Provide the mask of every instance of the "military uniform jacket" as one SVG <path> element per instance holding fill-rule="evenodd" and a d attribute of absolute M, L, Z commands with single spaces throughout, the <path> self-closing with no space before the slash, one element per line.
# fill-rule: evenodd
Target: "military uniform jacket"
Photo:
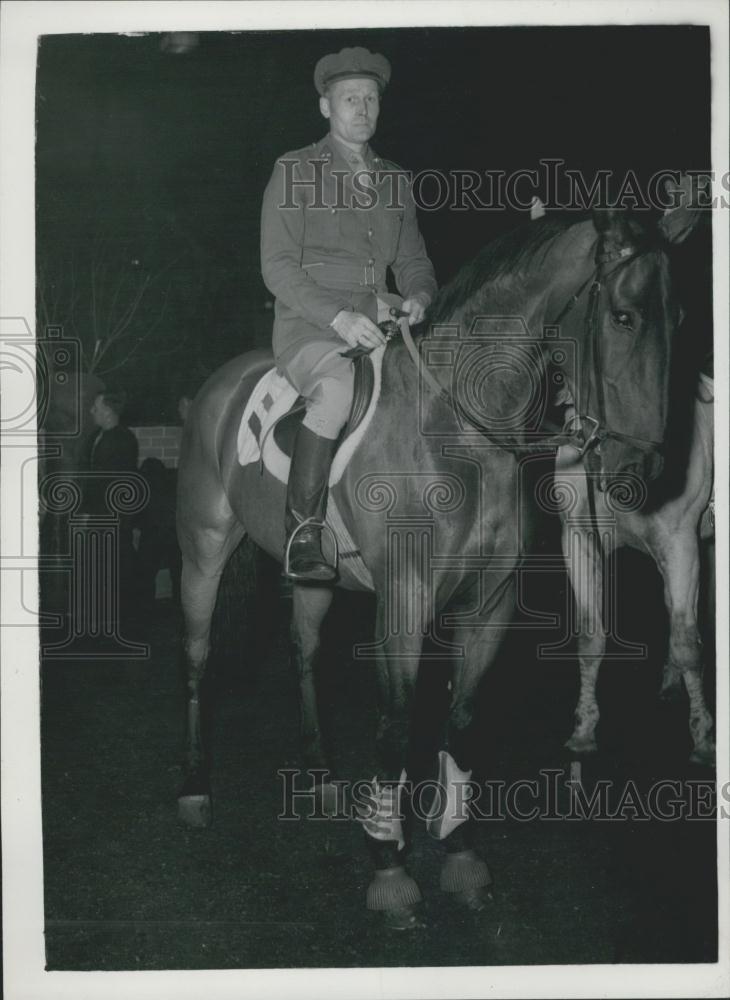
<path fill-rule="evenodd" d="M 276 299 L 273 344 L 276 361 L 284 364 L 305 343 L 313 339 L 343 343 L 330 324 L 343 308 L 361 312 L 375 319 L 377 293 L 386 291 L 386 269 L 391 267 L 399 293 L 405 298 L 424 292 L 432 300 L 436 291 L 434 272 L 417 225 L 416 211 L 407 174 L 395 164 L 380 158 L 368 149 L 363 157 L 369 174 L 357 173 L 344 146 L 329 136 L 319 142 L 279 157 L 264 195 L 261 224 L 261 260 L 263 280 Z"/>

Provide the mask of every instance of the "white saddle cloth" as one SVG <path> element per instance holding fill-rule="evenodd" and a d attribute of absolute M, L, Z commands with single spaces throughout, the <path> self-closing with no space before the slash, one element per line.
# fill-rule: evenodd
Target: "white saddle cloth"
<path fill-rule="evenodd" d="M 298 397 L 297 390 L 274 368 L 264 374 L 255 387 L 244 410 L 237 438 L 238 461 L 243 466 L 262 461 L 267 471 L 284 485 L 288 482 L 291 460 L 278 446 L 273 431 L 276 421 L 288 412 Z M 331 494 L 328 499 L 326 520 L 336 539 L 338 547 L 340 580 L 350 588 L 372 591 L 374 587 L 372 577 L 352 537 L 343 521 L 334 498 Z M 329 482 L 330 488 L 339 482 L 352 456 L 363 439 L 379 401 L 382 381 L 382 362 L 385 346 L 370 353 L 374 374 L 372 395 L 367 410 L 355 431 L 346 437 L 337 451 L 332 466 Z"/>
<path fill-rule="evenodd" d="M 287 483 L 291 460 L 279 447 L 272 432 L 275 423 L 290 410 L 298 396 L 297 391 L 286 378 L 274 368 L 263 375 L 252 392 L 243 413 L 237 439 L 238 462 L 243 466 L 263 460 L 264 467 L 282 483 Z M 379 401 L 382 377 L 382 363 L 385 347 L 379 347 L 370 354 L 374 375 L 372 395 L 367 409 L 360 423 L 353 433 L 347 436 L 340 446 L 333 461 L 329 482 L 330 488 L 339 482 L 352 456 L 363 439 Z"/>

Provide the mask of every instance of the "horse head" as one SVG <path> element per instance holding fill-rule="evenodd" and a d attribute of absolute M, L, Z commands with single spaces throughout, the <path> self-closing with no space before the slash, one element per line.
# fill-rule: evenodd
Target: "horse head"
<path fill-rule="evenodd" d="M 687 236 L 690 227 L 662 221 L 658 226 L 647 226 L 625 211 L 595 210 L 593 214 L 593 271 L 586 283 L 586 309 L 574 311 L 570 331 L 580 344 L 579 361 L 572 391 L 583 434 L 583 447 L 588 468 L 598 475 L 603 488 L 619 477 L 634 475 L 650 481 L 661 473 L 667 411 L 672 342 L 681 315 L 671 290 L 666 242 Z"/>

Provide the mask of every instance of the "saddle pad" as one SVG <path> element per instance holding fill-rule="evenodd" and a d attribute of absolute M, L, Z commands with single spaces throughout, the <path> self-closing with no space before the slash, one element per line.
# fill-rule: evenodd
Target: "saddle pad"
<path fill-rule="evenodd" d="M 260 460 L 260 441 L 264 439 L 267 428 L 272 427 L 276 420 L 288 412 L 298 397 L 298 393 L 285 376 L 281 375 L 276 368 L 272 368 L 262 376 L 253 390 L 245 407 L 237 437 L 237 450 L 239 464 L 243 466 Z"/>
<path fill-rule="evenodd" d="M 289 479 L 290 459 L 279 447 L 272 432 L 275 423 L 291 409 L 298 397 L 297 391 L 285 377 L 272 369 L 261 378 L 253 390 L 244 410 L 237 438 L 238 462 L 243 465 L 263 460 L 263 464 L 270 474 L 285 485 Z M 370 354 L 373 370 L 373 392 L 365 414 L 353 433 L 346 436 L 337 451 L 332 466 L 329 483 L 330 487 L 339 482 L 353 454 L 363 439 L 379 401 L 382 376 L 382 361 L 385 349 L 384 345 Z"/>
<path fill-rule="evenodd" d="M 291 459 L 278 447 L 273 431 L 275 423 L 288 412 L 299 398 L 296 389 L 274 368 L 265 373 L 257 383 L 244 410 L 237 438 L 238 461 L 242 466 L 261 461 L 263 448 L 263 465 L 271 474 L 285 485 L 288 480 Z M 369 591 L 374 589 L 372 577 L 342 518 L 333 496 L 329 495 L 326 520 L 334 535 L 338 546 L 340 576 L 348 588 Z M 373 365 L 373 392 L 365 414 L 353 433 L 347 436 L 336 453 L 330 477 L 330 486 L 335 485 L 340 479 L 352 455 L 362 439 L 375 411 L 380 394 L 384 347 L 376 350 L 370 355 Z"/>

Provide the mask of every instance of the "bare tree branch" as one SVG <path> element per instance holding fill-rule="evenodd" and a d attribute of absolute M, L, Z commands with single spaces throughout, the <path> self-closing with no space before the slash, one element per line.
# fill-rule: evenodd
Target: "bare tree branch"
<path fill-rule="evenodd" d="M 87 374 L 107 374 L 122 369 L 138 360 L 141 346 L 150 357 L 170 357 L 182 350 L 178 331 L 192 329 L 190 320 L 201 308 L 201 299 L 208 299 L 209 289 L 205 271 L 206 264 L 184 244 L 168 219 L 160 217 L 157 204 L 143 204 L 134 220 L 115 218 L 106 201 L 74 230 L 43 234 L 39 242 L 37 310 L 39 322 L 62 325 L 73 331 L 81 346 L 81 361 Z M 183 271 L 176 271 L 182 260 L 188 261 Z M 158 228 L 150 224 L 158 213 Z"/>

